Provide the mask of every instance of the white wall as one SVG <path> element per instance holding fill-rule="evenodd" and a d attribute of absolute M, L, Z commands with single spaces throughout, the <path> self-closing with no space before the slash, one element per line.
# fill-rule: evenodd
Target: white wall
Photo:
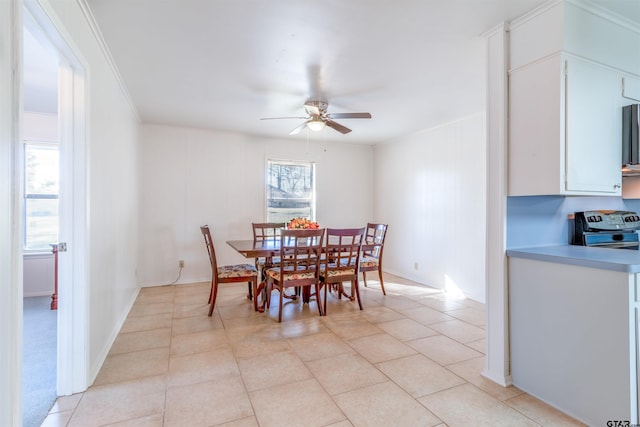
<path fill-rule="evenodd" d="M 389 224 L 384 256 L 384 270 L 442 290 L 449 284 L 454 284 L 468 297 L 481 302 L 485 301 L 485 250 L 486 148 L 485 115 L 480 113 L 452 123 L 411 135 L 388 144 L 377 146 L 375 150 L 374 220 Z"/>
<path fill-rule="evenodd" d="M 207 223 L 211 228 L 219 264 L 241 263 L 247 261 L 227 245 L 226 239 L 252 239 L 251 222 L 265 221 L 265 167 L 267 159 L 307 160 L 316 162 L 317 221 L 324 227 L 352 227 L 363 226 L 372 219 L 372 147 L 368 145 L 323 142 L 318 134 L 312 134 L 308 143 L 306 138 L 286 139 L 269 139 L 220 131 L 152 125 L 144 125 L 141 129 L 140 178 L 140 249 L 139 282 L 144 286 L 161 285 L 171 283 L 178 278 L 178 260 L 185 260 L 185 266 L 178 283 L 210 280 L 210 268 L 204 243 L 199 227 Z"/>
<path fill-rule="evenodd" d="M 22 125 L 22 136 L 24 141 L 47 142 L 59 142 L 58 118 L 57 114 L 28 111 L 23 112 Z"/>
<path fill-rule="evenodd" d="M 35 253 L 24 255 L 23 268 L 23 297 L 51 296 L 54 292 L 55 286 L 55 268 L 54 255 L 50 253 Z"/>

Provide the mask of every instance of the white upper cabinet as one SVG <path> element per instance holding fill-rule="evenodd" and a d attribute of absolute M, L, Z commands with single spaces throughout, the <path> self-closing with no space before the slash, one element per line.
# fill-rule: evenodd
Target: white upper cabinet
<path fill-rule="evenodd" d="M 566 160 L 566 193 L 587 192 L 596 192 L 621 194 L 622 174 L 621 176 L 622 151 L 621 134 L 622 112 L 620 103 L 622 83 L 621 75 L 607 68 L 577 59 L 566 59 L 565 64 L 566 69 L 565 84 L 565 112 L 566 134 L 565 138 Z"/>
<path fill-rule="evenodd" d="M 510 196 L 556 194 L 560 193 L 564 179 L 564 146 L 564 123 L 562 119 L 564 107 L 564 86 L 560 61 L 558 57 L 539 61 L 509 74 L 509 92 L 508 193 Z"/>
<path fill-rule="evenodd" d="M 623 21 L 618 17 L 608 14 L 603 10 L 578 0 L 547 2 L 510 23 L 510 69 L 516 69 L 562 51 L 581 57 L 588 58 L 596 62 L 640 77 L 640 28 L 636 25 Z"/>
<path fill-rule="evenodd" d="M 525 66 L 510 73 L 509 80 L 509 195 L 621 195 L 621 116 L 620 99 L 622 79 L 621 75 L 605 67 L 561 54 L 557 54 Z"/>
<path fill-rule="evenodd" d="M 640 55 L 628 54 L 640 47 L 640 30 L 579 2 L 558 1 L 546 4 L 510 24 L 510 63 L 508 72 L 509 86 L 508 194 L 512 196 L 531 195 L 621 195 L 621 126 L 622 106 L 640 98 Z"/>

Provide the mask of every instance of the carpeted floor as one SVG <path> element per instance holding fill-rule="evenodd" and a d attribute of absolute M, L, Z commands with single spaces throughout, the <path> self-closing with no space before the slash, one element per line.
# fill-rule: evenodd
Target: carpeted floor
<path fill-rule="evenodd" d="M 23 373 L 23 427 L 40 427 L 48 412 L 56 400 L 56 349 L 57 311 L 50 310 L 50 296 L 24 298 Z"/>

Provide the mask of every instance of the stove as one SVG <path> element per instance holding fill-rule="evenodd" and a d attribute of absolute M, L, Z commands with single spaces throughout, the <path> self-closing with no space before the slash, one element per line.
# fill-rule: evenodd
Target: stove
<path fill-rule="evenodd" d="M 638 250 L 640 246 L 639 238 L 637 230 L 640 229 L 640 217 L 637 213 L 628 211 L 602 210 L 592 210 L 594 211 L 575 212 L 574 217 L 574 231 L 572 239 L 572 244 L 586 246 L 625 249 L 634 249 Z"/>

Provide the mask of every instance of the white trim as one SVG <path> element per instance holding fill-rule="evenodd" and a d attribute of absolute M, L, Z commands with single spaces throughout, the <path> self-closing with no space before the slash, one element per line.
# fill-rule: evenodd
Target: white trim
<path fill-rule="evenodd" d="M 517 72 L 532 66 L 533 65 L 542 63 L 556 56 L 563 55 L 564 57 L 578 59 L 584 62 L 595 65 L 602 68 L 610 70 L 614 72 L 633 77 L 640 77 L 640 75 L 627 70 L 621 69 L 585 56 L 561 50 L 557 50 L 553 52 L 533 60 L 530 62 L 519 65 L 513 68 L 508 69 L 509 74 Z"/>
<path fill-rule="evenodd" d="M 636 33 L 640 35 L 640 28 L 638 28 L 638 24 L 624 16 L 616 13 L 605 7 L 590 0 L 564 0 L 568 3 L 570 3 L 594 15 L 605 19 L 619 26 Z"/>
<path fill-rule="evenodd" d="M 605 19 L 619 26 L 636 33 L 640 34 L 640 29 L 636 23 L 624 16 L 618 14 L 605 7 L 590 0 L 550 0 L 524 14 L 510 22 L 510 28 L 515 28 L 533 19 L 550 9 L 559 5 L 568 3 L 594 15 Z"/>
<path fill-rule="evenodd" d="M 551 0 L 548 2 L 544 3 L 521 16 L 513 20 L 509 24 L 509 29 L 517 28 L 519 26 L 527 22 L 550 9 L 564 2 L 561 0 Z M 486 34 L 493 32 L 493 30 L 489 30 Z"/>
<path fill-rule="evenodd" d="M 68 242 L 69 252 L 59 254 L 59 266 L 58 305 L 59 309 L 58 338 L 58 395 L 66 395 L 83 391 L 89 386 L 88 353 L 88 316 L 86 310 L 88 303 L 88 259 L 87 248 L 88 233 L 86 209 L 86 163 L 84 121 L 84 78 L 81 73 L 68 66 L 60 66 L 59 95 L 60 100 L 61 182 L 60 197 L 60 241 Z"/>
<path fill-rule="evenodd" d="M 46 258 L 50 258 L 54 256 L 52 252 L 36 251 L 23 251 L 23 257 L 25 258 L 29 258 L 38 259 L 38 258 L 42 259 Z"/>
<path fill-rule="evenodd" d="M 43 297 L 50 297 L 52 293 L 48 292 L 24 292 L 23 295 L 23 300 L 24 298 Z"/>
<path fill-rule="evenodd" d="M 137 108 L 131 97 L 130 93 L 126 86 L 119 70 L 105 41 L 102 33 L 96 21 L 91 9 L 85 0 L 76 0 L 96 40 L 115 78 L 122 90 L 122 94 L 126 99 L 129 105 L 136 117 L 139 123 L 141 120 Z"/>
<path fill-rule="evenodd" d="M 22 0 L 0 1 L 0 94 L 0 174 L 0 233 L 3 237 L 0 241 L 0 341 L 3 345 L 0 354 L 0 426 L 13 426 L 22 425 L 21 390 L 22 355 L 22 296 L 22 223 L 21 206 L 22 180 L 16 167 L 19 158 L 21 134 L 20 128 L 22 60 L 21 56 L 22 36 Z"/>
<path fill-rule="evenodd" d="M 138 285 L 141 287 L 156 287 L 160 286 L 181 285 L 197 283 L 204 283 L 204 282 L 208 283 L 212 280 L 210 275 L 203 278 L 191 278 L 174 282 L 160 281 L 153 281 L 141 283 Z"/>
<path fill-rule="evenodd" d="M 68 395 L 86 390 L 88 386 L 88 316 L 86 310 L 88 303 L 88 230 L 87 195 L 88 183 L 86 133 L 86 123 L 87 111 L 85 82 L 87 74 L 87 63 L 79 54 L 79 50 L 47 0 L 24 0 L 25 8 L 33 25 L 34 22 L 51 42 L 60 57 L 59 90 L 60 174 L 61 178 L 60 197 L 60 240 L 68 243 L 69 252 L 59 254 L 57 386 L 58 395 Z"/>
<path fill-rule="evenodd" d="M 486 293 L 487 315 L 487 343 L 484 369 L 482 375 L 504 386 L 511 385 L 509 361 L 509 326 L 506 251 L 507 153 L 508 77 L 507 73 L 508 59 L 508 25 L 503 23 L 486 33 L 487 47 L 487 188 Z"/>

